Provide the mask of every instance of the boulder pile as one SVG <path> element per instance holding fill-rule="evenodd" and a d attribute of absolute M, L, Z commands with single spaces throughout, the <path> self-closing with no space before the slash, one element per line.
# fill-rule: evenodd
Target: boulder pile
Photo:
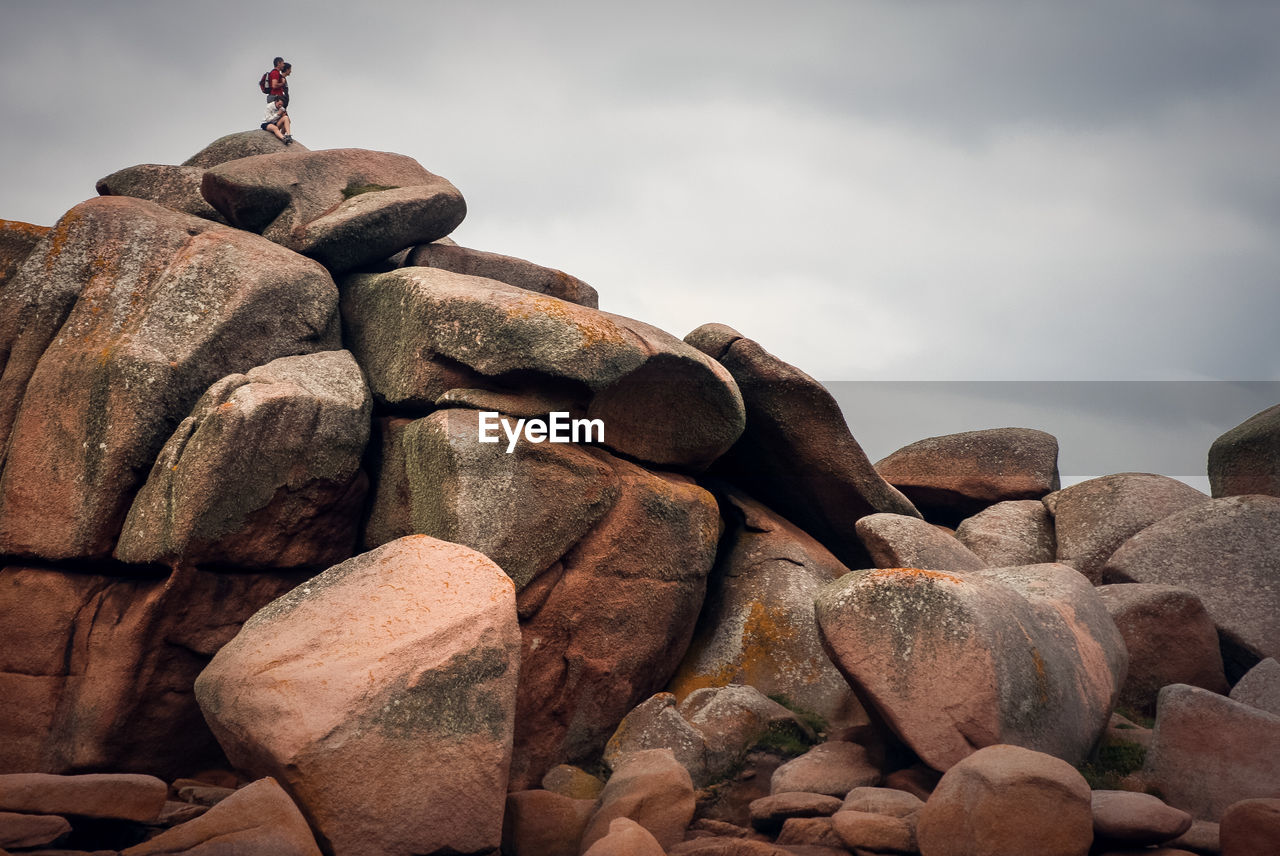
<path fill-rule="evenodd" d="M 221 138 L 183 164 L 122 168 L 50 228 L 0 220 L 0 853 L 312 856 L 704 854 L 1255 854 L 1280 852 L 1280 423 L 1273 408 L 1221 437 L 1208 454 L 1211 497 L 1164 476 L 1123 472 L 1060 488 L 1055 437 L 1010 426 L 920 440 L 873 464 L 822 385 L 731 327 L 708 323 L 683 338 L 601 309 L 596 288 L 562 271 L 452 241 L 467 208 L 459 189 L 404 155 L 352 149 L 312 151 L 256 131 Z"/>

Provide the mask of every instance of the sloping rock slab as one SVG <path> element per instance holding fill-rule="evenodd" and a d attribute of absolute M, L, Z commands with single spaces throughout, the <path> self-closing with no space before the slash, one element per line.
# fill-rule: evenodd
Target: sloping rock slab
<path fill-rule="evenodd" d="M 865 715 L 843 677 L 824 653 L 813 612 L 813 599 L 819 588 L 841 577 L 848 570 L 818 542 L 792 524 L 741 493 L 729 489 L 721 498 L 732 529 L 722 540 L 719 562 L 709 578 L 707 600 L 690 648 L 669 688 L 682 701 L 697 690 L 730 684 L 748 684 L 767 696 L 784 696 L 795 706 L 818 714 L 835 728 L 863 720 Z"/>
<path fill-rule="evenodd" d="M 1280 662 L 1268 657 L 1248 672 L 1230 691 L 1230 697 L 1234 700 L 1273 714 L 1280 715 Z"/>
<path fill-rule="evenodd" d="M 980 748 L 1004 742 L 1043 751 L 1076 763 L 1083 761 L 1104 729 L 1124 676 L 1126 660 L 1122 637 L 1086 579 L 1066 566 L 1051 564 L 960 573 L 907 569 L 855 571 L 823 589 L 815 600 L 819 627 L 832 660 L 894 730 L 930 766 L 944 771 Z"/>
<path fill-rule="evenodd" d="M 1182 587 L 1198 595 L 1220 631 L 1228 679 L 1238 678 L 1261 659 L 1280 656 L 1280 549 L 1280 498 L 1258 495 L 1212 499 L 1159 521 L 1133 537 L 1114 553 L 1102 572 L 1107 582 L 1142 582 Z"/>
<path fill-rule="evenodd" d="M 287 146 L 271 133 L 260 129 L 238 132 L 221 137 L 184 162 L 181 166 L 207 169 L 237 159 L 259 155 L 311 151 L 296 140 Z"/>
<path fill-rule="evenodd" d="M 234 765 L 259 775 L 274 775 L 289 791 L 328 847 L 337 853 L 400 856 L 446 850 L 468 853 L 499 847 L 512 742 L 519 646 L 514 587 L 499 567 L 467 547 L 413 535 L 337 565 L 259 611 L 217 655 L 195 683 L 201 708 Z"/>
<path fill-rule="evenodd" d="M 96 191 L 103 196 L 123 196 L 144 199 L 174 210 L 227 225 L 227 220 L 202 197 L 200 189 L 204 168 L 153 164 L 142 164 L 120 170 L 99 180 L 96 184 Z"/>
<path fill-rule="evenodd" d="M 305 819 L 288 795 L 273 778 L 267 777 L 241 788 L 200 816 L 168 830 L 153 838 L 123 851 L 122 856 L 177 856 L 188 853 L 203 854 L 233 853 L 245 856 L 320 856 L 321 852 Z"/>
<path fill-rule="evenodd" d="M 329 566 L 352 556 L 367 483 L 360 466 L 369 432 L 372 402 L 360 368 L 346 350 L 280 358 L 243 374 L 231 375 L 213 384 L 166 444 L 128 514 L 115 555 L 125 562 L 183 561 L 257 567 Z"/>
<path fill-rule="evenodd" d="M 1143 771 L 1145 782 L 1158 789 L 1166 803 L 1205 820 L 1218 821 L 1229 806 L 1244 799 L 1280 797 L 1280 717 L 1199 688 L 1174 684 L 1160 692 L 1156 724 Z"/>
<path fill-rule="evenodd" d="M 1217 438 L 1210 448 L 1208 458 L 1208 472 L 1212 496 L 1216 498 L 1236 495 L 1263 494 L 1280 497 L 1280 404 L 1256 414 Z"/>
<path fill-rule="evenodd" d="M 441 243 L 419 245 L 411 250 L 405 260 L 403 267 L 421 266 L 443 269 L 466 275 L 487 278 L 591 308 L 598 308 L 598 292 L 585 282 L 562 271 L 544 267 L 519 258 Z"/>
<path fill-rule="evenodd" d="M 338 149 L 313 152 L 296 151 L 242 158 L 212 167 L 204 174 L 201 187 L 204 198 L 236 227 L 262 233 L 265 238 L 316 259 L 337 273 L 385 259 L 408 246 L 430 242 L 449 234 L 465 218 L 466 204 L 456 187 L 445 179 L 431 173 L 408 156 L 357 149 Z"/>
<path fill-rule="evenodd" d="M 437 398 L 453 388 L 522 385 L 531 376 L 578 389 L 587 417 L 603 422 L 605 447 L 662 467 L 704 468 L 733 444 L 745 425 L 742 401 L 734 381 L 719 364 L 670 335 L 641 322 L 587 308 L 494 281 L 438 269 L 416 267 L 379 274 L 358 274 L 343 279 L 342 302 L 345 341 L 367 373 L 375 400 L 409 415 L 434 405 Z"/>
<path fill-rule="evenodd" d="M 954 535 L 918 518 L 897 514 L 878 513 L 861 518 L 854 527 L 866 547 L 875 567 L 884 568 L 910 567 L 931 570 L 965 571 L 982 569 L 987 565 L 959 541 Z"/>
<path fill-rule="evenodd" d="M 759 344 L 722 324 L 706 324 L 689 333 L 685 341 L 724 365 L 737 383 L 747 410 L 747 429 L 714 471 L 817 539 L 849 568 L 865 565 L 867 556 L 854 528 L 858 518 L 880 511 L 920 517 L 912 503 L 880 476 L 850 432 L 836 401 L 816 380 L 764 350 Z"/>
<path fill-rule="evenodd" d="M 924 439 L 899 449 L 876 464 L 876 469 L 884 479 L 900 490 L 928 517 L 950 525 L 995 503 L 1010 500 L 1038 499 L 1060 487 L 1057 464 L 1058 444 L 1056 438 L 1042 431 L 1023 428 L 1001 428 L 958 433 Z"/>
<path fill-rule="evenodd" d="M 1046 496 L 1043 501 L 1053 516 L 1057 543 L 1057 561 L 1071 565 L 1096 583 L 1102 580 L 1102 568 L 1110 557 L 1125 541 L 1152 524 L 1172 514 L 1197 507 L 1207 502 L 1207 497 L 1184 483 L 1165 476 L 1145 473 L 1119 473 L 1081 482 Z"/>
<path fill-rule="evenodd" d="M 155 819 L 163 808 L 167 791 L 165 783 L 156 777 L 137 774 L 90 774 L 66 776 L 36 773 L 0 774 L 0 811 L 80 816 L 145 822 Z"/>
<path fill-rule="evenodd" d="M 21 264 L 33 250 L 41 238 L 50 231 L 50 227 L 45 227 L 18 221 L 0 219 L 0 288 L 11 279 Z"/>
<path fill-rule="evenodd" d="M 33 365 L 11 433 L 0 488 L 0 552 L 53 559 L 109 556 L 135 493 L 173 429 L 215 380 L 287 356 L 338 347 L 337 291 L 324 268 L 256 236 L 136 199 L 98 196 L 70 211 L 28 261 L 32 266 L 10 286 L 53 292 L 76 301 L 36 366 L 35 341 L 17 343 L 26 351 L 18 368 L 12 355 L 0 386 Z"/>
<path fill-rule="evenodd" d="M 49 569 L 12 567 L 0 569 L 0 747 L 0 772 L 66 773 L 97 769 L 156 773 L 170 777 L 225 761 L 192 696 L 193 681 L 215 652 L 233 636 L 248 616 L 301 581 L 301 574 L 216 574 L 182 568 L 161 580 L 131 580 Z"/>

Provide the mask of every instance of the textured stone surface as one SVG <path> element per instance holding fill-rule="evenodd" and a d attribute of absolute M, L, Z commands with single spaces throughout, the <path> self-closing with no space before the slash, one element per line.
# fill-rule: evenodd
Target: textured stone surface
<path fill-rule="evenodd" d="M 643 826 L 627 817 L 620 817 L 612 820 L 609 826 L 608 833 L 585 851 L 584 856 L 665 856 L 665 851 L 656 838 Z"/>
<path fill-rule="evenodd" d="M 1078 762 L 1083 760 L 1106 725 L 1122 681 L 1127 660 L 1122 639 L 1087 579 L 1064 565 L 1050 564 L 955 574 L 917 569 L 886 569 L 854 572 L 821 590 L 815 603 L 819 626 L 833 661 L 901 738 L 930 766 L 944 771 L 980 747 L 1009 742 Z"/>
<path fill-rule="evenodd" d="M 693 817 L 695 804 L 692 782 L 685 768 L 677 762 L 669 750 L 656 749 L 633 753 L 615 769 L 600 797 L 599 807 L 591 819 L 582 837 L 581 849 L 584 853 L 610 832 L 612 823 L 619 818 L 629 818 L 649 832 L 665 850 L 683 839 L 685 831 Z"/>
<path fill-rule="evenodd" d="M 739 492 L 730 490 L 721 496 L 731 529 L 721 541 L 720 558 L 709 579 L 707 598 L 695 637 L 670 687 L 680 700 L 699 689 L 735 683 L 752 686 L 768 696 L 785 697 L 789 704 L 820 715 L 833 727 L 860 722 L 866 717 L 847 683 L 823 650 L 812 608 L 816 590 L 842 576 L 848 570 L 819 543 L 792 524 Z"/>
<path fill-rule="evenodd" d="M 895 817 L 904 817 L 917 811 L 924 806 L 924 801 L 912 793 L 885 787 L 861 787 L 851 790 L 846 796 L 841 810 L 885 815 Z"/>
<path fill-rule="evenodd" d="M 214 574 L 183 567 L 162 579 L 124 579 L 45 568 L 10 566 L 0 569 L 0 747 L 0 772 L 66 773 L 101 770 L 179 775 L 201 765 L 226 764 L 191 692 L 194 680 L 213 654 L 235 634 L 246 617 L 306 578 L 298 573 Z"/>
<path fill-rule="evenodd" d="M 345 350 L 276 359 L 267 365 L 221 379 L 210 388 L 164 446 L 127 517 L 114 555 L 126 562 L 180 561 L 259 567 L 330 566 L 353 555 L 367 482 L 360 467 L 368 435 L 372 402 L 358 365 Z"/>
<path fill-rule="evenodd" d="M 793 818 L 816 817 L 828 817 L 840 809 L 842 802 L 840 798 L 825 794 L 795 791 L 797 792 L 785 792 L 755 800 L 748 807 L 753 828 L 763 833 L 776 835 L 786 820 Z"/>
<path fill-rule="evenodd" d="M 759 344 L 722 324 L 706 324 L 691 332 L 685 340 L 725 366 L 738 384 L 747 410 L 747 430 L 714 471 L 818 540 L 849 568 L 863 566 L 867 557 L 853 525 L 866 514 L 884 512 L 920 516 L 910 501 L 881 478 L 847 426 L 837 402 L 815 379 L 764 350 Z"/>
<path fill-rule="evenodd" d="M 1263 494 L 1280 497 L 1280 404 L 1256 414 L 1217 438 L 1211 446 L 1208 456 L 1208 472 L 1212 497 L 1216 498 L 1236 495 Z"/>
<path fill-rule="evenodd" d="M 948 770 L 920 813 L 917 835 L 922 856 L 1028 856 L 1087 856 L 1093 837 L 1090 788 L 1075 768 L 1060 759 L 1014 746 L 999 745 L 983 748 Z"/>
<path fill-rule="evenodd" d="M 689 773 L 696 786 L 703 787 L 709 782 L 706 741 L 702 732 L 690 724 L 677 709 L 675 696 L 670 693 L 659 693 L 641 703 L 624 717 L 606 745 L 603 756 L 604 762 L 612 768 L 623 762 L 627 756 L 637 751 L 667 749 Z"/>
<path fill-rule="evenodd" d="M 109 556 L 134 494 L 173 429 L 215 380 L 287 356 L 338 347 L 337 290 L 325 269 L 258 237 L 136 199 L 98 196 L 69 211 L 28 260 L 31 266 L 8 286 L 21 295 L 15 305 L 30 306 L 32 314 L 15 342 L 0 385 L 0 400 L 22 399 L 12 425 L 0 488 L 0 551 L 52 559 Z M 33 292 L 59 295 L 55 299 L 26 302 Z M 0 318 L 0 339 L 7 328 L 7 316 Z"/>
<path fill-rule="evenodd" d="M 1194 820 L 1188 813 L 1169 806 L 1157 797 L 1149 794 L 1124 791 L 1097 790 L 1092 793 L 1092 808 L 1095 838 L 1112 842 L 1141 846 L 1161 844 L 1185 834 Z"/>
<path fill-rule="evenodd" d="M 880 779 L 880 772 L 870 761 L 866 748 L 856 743 L 834 741 L 816 745 L 806 753 L 779 766 L 773 775 L 770 785 L 771 795 L 793 792 L 803 792 L 825 794 L 843 799 L 848 792 L 856 788 L 876 785 Z"/>
<path fill-rule="evenodd" d="M 1170 585 L 1185 588 L 1199 596 L 1220 633 L 1228 679 L 1237 679 L 1263 657 L 1280 657 L 1280 549 L 1280 498 L 1258 495 L 1210 500 L 1163 519 L 1132 538 L 1113 555 L 1103 571 L 1107 582 L 1134 582 Z"/>
<path fill-rule="evenodd" d="M 467 206 L 457 188 L 405 155 L 356 149 L 335 149 L 312 152 L 291 150 L 281 153 L 240 158 L 207 169 L 201 187 L 203 197 L 235 227 L 260 233 L 266 238 L 315 259 L 338 273 L 386 258 L 413 244 L 428 243 L 449 234 L 464 218 Z"/>
<path fill-rule="evenodd" d="M 875 813 L 847 810 L 841 810 L 832 816 L 832 829 L 846 847 L 857 852 L 858 848 L 876 853 L 910 854 L 918 852 L 916 841 L 914 817 L 910 819 Z"/>
<path fill-rule="evenodd" d="M 0 219 L 0 287 L 4 286 L 13 276 L 44 235 L 50 231 L 49 227 L 40 226 L 20 221 Z"/>
<path fill-rule="evenodd" d="M 1252 669 L 1230 690 L 1231 699 L 1275 715 L 1280 715 L 1280 662 L 1272 658 L 1267 658 Z"/>
<path fill-rule="evenodd" d="M 508 793 L 503 823 L 502 852 L 511 856 L 577 856 L 582 835 L 595 808 L 595 799 L 576 799 L 548 790 L 527 790 Z"/>
<path fill-rule="evenodd" d="M 418 267 L 348 277 L 342 282 L 345 340 L 366 372 L 376 401 L 405 414 L 431 405 L 449 389 L 499 387 L 504 377 L 520 377 L 522 385 L 546 387 L 574 395 L 588 418 L 603 422 L 604 446 L 658 466 L 702 469 L 722 454 L 741 434 L 745 418 L 739 391 L 726 370 L 700 352 L 652 326 L 490 280 L 439 269 Z"/>
<path fill-rule="evenodd" d="M 1099 585 L 1097 592 L 1124 638 L 1129 657 L 1129 669 L 1120 698 L 1121 705 L 1149 715 L 1154 713 L 1158 692 L 1166 685 L 1180 683 L 1198 686 L 1221 694 L 1228 691 L 1216 629 L 1199 598 L 1185 589 L 1149 584 Z"/>
<path fill-rule="evenodd" d="M 305 819 L 288 795 L 274 779 L 268 777 L 252 783 L 237 791 L 200 816 L 168 830 L 153 838 L 123 851 L 128 856 L 178 856 L 182 854 L 223 854 L 239 856 L 320 856 L 321 851 Z"/>
<path fill-rule="evenodd" d="M 152 776 L 136 774 L 88 774 L 67 776 L 37 773 L 0 774 L 0 811 L 41 814 L 72 815 L 146 822 L 157 818 L 164 805 L 168 788 L 163 781 Z"/>
<path fill-rule="evenodd" d="M 514 586 L 498 566 L 467 547 L 413 535 L 354 558 L 319 575 L 256 613 L 197 679 L 196 693 L 208 721 L 236 767 L 275 777 L 288 789 L 327 847 L 344 854 L 413 854 L 449 848 L 464 853 L 499 847 L 511 751 L 519 648 Z"/>
<path fill-rule="evenodd" d="M 207 169 L 236 159 L 258 155 L 291 152 L 305 152 L 310 150 L 296 140 L 287 146 L 271 133 L 260 128 L 226 135 L 216 140 L 184 162 L 181 166 Z"/>
<path fill-rule="evenodd" d="M 952 524 L 995 503 L 1010 500 L 1038 499 L 1059 487 L 1057 462 L 1058 446 L 1056 438 L 1042 431 L 1023 428 L 1000 428 L 959 433 L 923 439 L 902 448 L 876 463 L 876 469 L 883 478 L 900 490 L 929 518 Z"/>
<path fill-rule="evenodd" d="M 20 849 L 27 849 L 51 843 L 71 831 L 71 824 L 64 818 L 56 815 L 36 814 L 28 814 L 0 811 L 0 847 Z"/>
<path fill-rule="evenodd" d="M 874 566 L 880 568 L 899 568 L 906 567 L 930 570 L 964 571 L 977 570 L 986 567 L 985 563 L 960 542 L 956 537 L 937 527 L 920 519 L 902 515 L 881 513 L 863 517 L 856 523 L 856 530 L 871 557 Z"/>
<path fill-rule="evenodd" d="M 1146 757 L 1143 776 L 1150 785 L 1157 788 L 1166 802 L 1201 819 L 1216 821 L 1230 805 L 1243 799 L 1280 797 L 1280 718 L 1209 691 L 1183 685 L 1172 685 L 1161 690 L 1153 738 Z"/>
<path fill-rule="evenodd" d="M 1273 856 L 1280 845 L 1280 798 L 1243 800 L 1230 806 L 1223 815 L 1220 827 L 1220 840 L 1222 856 Z"/>
<path fill-rule="evenodd" d="M 197 167 L 177 166 L 158 164 L 142 164 L 120 170 L 99 180 L 96 184 L 96 191 L 103 196 L 123 196 L 144 199 L 174 210 L 227 225 L 227 220 L 204 199 L 200 190 L 204 169 Z"/>
<path fill-rule="evenodd" d="M 1081 482 L 1047 496 L 1044 501 L 1053 516 L 1057 543 L 1057 560 L 1075 567 L 1096 583 L 1102 580 L 1102 568 L 1113 553 L 1128 539 L 1150 525 L 1174 513 L 1194 508 L 1207 502 L 1206 496 L 1182 482 L 1165 476 L 1143 473 L 1119 473 Z"/>
<path fill-rule="evenodd" d="M 559 270 L 544 267 L 519 258 L 442 243 L 432 243 L 414 247 L 404 261 L 404 267 L 419 266 L 439 268 L 471 276 L 483 277 L 592 308 L 598 308 L 598 295 L 595 289 L 579 279 Z"/>
<path fill-rule="evenodd" d="M 1055 561 L 1056 549 L 1053 522 L 1042 500 L 1011 500 L 994 504 L 961 522 L 956 529 L 956 538 L 988 566 L 998 567 L 1045 563 Z"/>

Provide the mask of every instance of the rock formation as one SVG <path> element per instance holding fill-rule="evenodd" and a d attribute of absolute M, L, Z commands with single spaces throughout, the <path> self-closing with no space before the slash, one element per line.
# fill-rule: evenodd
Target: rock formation
<path fill-rule="evenodd" d="M 1214 499 L 1163 476 L 1118 473 L 1058 490 L 1057 439 L 1035 429 L 1005 428 L 926 438 L 872 465 L 822 384 L 726 325 L 708 323 L 683 338 L 601 309 L 597 288 L 561 270 L 450 240 L 468 208 L 458 188 L 405 155 L 356 149 L 313 151 L 254 130 L 222 137 L 181 165 L 143 164 L 116 170 L 50 228 L 0 219 L 0 849 L 126 854 L 368 854 L 857 853 L 1118 853 L 1131 846 L 1196 847 L 1252 847 L 1276 826 L 1280 522 L 1274 407 L 1220 437 L 1208 454 Z"/>

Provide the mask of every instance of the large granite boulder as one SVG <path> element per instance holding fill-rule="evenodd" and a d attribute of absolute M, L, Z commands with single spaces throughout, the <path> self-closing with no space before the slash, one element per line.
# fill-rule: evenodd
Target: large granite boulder
<path fill-rule="evenodd" d="M 1264 657 L 1280 657 L 1280 549 L 1280 498 L 1258 495 L 1211 499 L 1159 521 L 1134 536 L 1113 554 L 1102 572 L 1107 582 L 1136 582 L 1178 586 L 1197 594 L 1219 629 L 1228 679 L 1237 679 Z"/>
<path fill-rule="evenodd" d="M 4 286 L 14 275 L 21 264 L 33 250 L 43 236 L 49 232 L 50 228 L 18 221 L 0 219 L 0 287 Z"/>
<path fill-rule="evenodd" d="M 366 372 L 376 401 L 406 414 L 435 405 L 441 394 L 468 387 L 500 389 L 516 384 L 567 392 L 584 408 L 585 416 L 603 424 L 603 446 L 661 467 L 703 469 L 733 444 L 742 431 L 745 416 L 738 389 L 724 368 L 697 350 L 652 326 L 490 280 L 440 269 L 415 267 L 378 274 L 357 274 L 343 279 L 342 306 L 346 342 Z"/>
<path fill-rule="evenodd" d="M 57 815 L 75 815 L 82 818 L 121 820 L 143 823 L 156 820 L 164 806 L 167 788 L 163 781 L 153 776 L 140 774 L 101 774 L 59 775 L 36 773 L 0 774 L 0 811 Z"/>
<path fill-rule="evenodd" d="M 38 771 L 57 774 L 91 770 L 151 772 L 171 777 L 225 761 L 192 696 L 193 681 L 215 652 L 233 636 L 248 616 L 304 579 L 300 574 L 213 574 L 181 567 L 164 579 L 124 579 L 52 569 L 10 566 L 0 569 L 0 747 L 0 772 Z"/>
<path fill-rule="evenodd" d="M 281 358 L 266 365 L 220 379 L 204 395 L 163 448 L 126 519 L 115 555 L 125 562 L 181 561 L 255 567 L 327 567 L 353 555 L 367 482 L 360 465 L 369 434 L 371 399 L 360 369 L 347 351 L 331 351 Z"/>
<path fill-rule="evenodd" d="M 1280 715 L 1280 662 L 1272 658 L 1267 658 L 1252 669 L 1231 688 L 1230 697 L 1234 700 L 1273 714 Z"/>
<path fill-rule="evenodd" d="M 961 522 L 955 530 L 956 538 L 989 567 L 1000 567 L 1054 562 L 1056 555 L 1056 543 L 1053 520 L 1043 502 L 1036 500 L 1011 500 L 994 504 Z"/>
<path fill-rule="evenodd" d="M 933 570 L 966 571 L 982 569 L 987 565 L 948 531 L 917 518 L 898 514 L 880 513 L 864 516 L 854 526 L 871 558 L 872 566 L 880 568 L 915 568 Z"/>
<path fill-rule="evenodd" d="M 1142 774 L 1147 784 L 1157 789 L 1166 802 L 1203 820 L 1218 821 L 1229 806 L 1244 799 L 1280 797 L 1280 717 L 1203 689 L 1177 684 L 1164 688 L 1160 693 L 1155 727 Z"/>
<path fill-rule="evenodd" d="M 1216 439 L 1208 452 L 1208 472 L 1212 497 L 1216 498 L 1236 495 L 1263 494 L 1280 497 L 1280 405 L 1276 405 L 1253 416 Z"/>
<path fill-rule="evenodd" d="M 207 169 L 237 159 L 259 155 L 311 151 L 296 140 L 287 146 L 271 133 L 260 128 L 226 135 L 217 139 L 187 160 L 181 166 Z"/>
<path fill-rule="evenodd" d="M 98 197 L 73 208 L 39 246 L 9 289 L 20 293 L 17 304 L 7 303 L 0 324 L 1 338 L 16 304 L 29 305 L 34 315 L 28 328 L 20 326 L 0 387 L 22 403 L 13 420 L 0 488 L 0 552 L 51 559 L 109 557 L 136 491 L 173 429 L 215 380 L 283 357 L 338 347 L 337 290 L 321 266 L 255 236 L 129 197 Z M 26 298 L 34 294 L 55 296 L 28 304 Z"/>
<path fill-rule="evenodd" d="M 581 839 L 580 852 L 585 853 L 597 842 L 609 834 L 612 823 L 619 818 L 630 818 L 653 835 L 664 850 L 683 840 L 686 829 L 693 818 L 695 807 L 694 790 L 688 773 L 666 749 L 655 749 L 636 752 L 623 759 L 615 769 L 600 797 L 597 810 L 588 824 Z"/>
<path fill-rule="evenodd" d="M 1057 465 L 1058 445 L 1056 438 L 1042 431 L 1023 428 L 1000 428 L 965 432 L 923 439 L 902 448 L 876 463 L 876 469 L 883 478 L 903 493 L 930 519 L 950 525 L 991 505 L 1002 501 L 1039 499 L 1059 487 L 1059 477 Z"/>
<path fill-rule="evenodd" d="M 844 575 L 848 570 L 820 544 L 803 531 L 745 495 L 731 489 L 722 494 L 721 503 L 731 528 L 722 541 L 719 560 L 709 579 L 707 598 L 690 647 L 669 689 L 682 701 L 700 689 L 731 684 L 746 684 L 771 697 L 783 697 L 795 707 L 818 714 L 834 728 L 863 721 L 865 715 L 849 687 L 823 650 L 813 611 L 813 599 L 820 588 Z"/>
<path fill-rule="evenodd" d="M 592 286 L 560 270 L 547 268 L 519 258 L 437 242 L 414 247 L 405 258 L 403 266 L 408 267 L 420 266 L 444 269 L 462 274 L 490 279 L 592 308 L 598 308 L 598 293 Z"/>
<path fill-rule="evenodd" d="M 686 341 L 723 365 L 737 383 L 747 410 L 747 427 L 741 438 L 717 465 L 715 472 L 818 540 L 848 567 L 864 566 L 868 557 L 854 528 L 859 518 L 879 511 L 920 517 L 910 501 L 881 478 L 848 428 L 836 400 L 816 380 L 764 350 L 759 344 L 722 324 L 706 324 L 688 334 Z"/>
<path fill-rule="evenodd" d="M 511 751 L 520 645 L 513 584 L 498 566 L 468 548 L 420 535 L 395 541 L 329 569 L 256 613 L 216 656 L 195 683 L 202 710 L 234 765 L 258 775 L 273 775 L 290 792 L 328 849 L 336 853 L 387 856 L 446 851 L 470 853 L 499 847 Z"/>
<path fill-rule="evenodd" d="M 917 832 L 921 856 L 1030 856 L 1087 856 L 1094 837 L 1090 788 L 1080 773 L 1062 760 L 1019 747 L 1002 745 L 983 748 L 950 769 L 942 778 L 921 812 Z"/>
<path fill-rule="evenodd" d="M 825 587 L 815 600 L 819 629 L 835 664 L 894 731 L 931 767 L 944 771 L 982 747 L 1002 743 L 1018 745 L 1079 763 L 1086 757 L 1105 728 L 1125 674 L 1126 656 L 1121 636 L 1087 579 L 1065 565 L 1048 564 L 958 573 L 911 569 L 858 570 Z"/>
<path fill-rule="evenodd" d="M 144 199 L 177 211 L 228 225 L 227 219 L 209 204 L 200 193 L 204 168 L 158 164 L 142 164 L 116 171 L 96 182 L 96 191 L 103 196 L 123 196 Z"/>
<path fill-rule="evenodd" d="M 1101 580 L 1103 567 L 1112 554 L 1127 540 L 1148 526 L 1174 513 L 1195 508 L 1207 502 L 1207 496 L 1182 482 L 1162 475 L 1142 473 L 1119 473 L 1081 482 L 1044 497 L 1044 503 L 1053 516 L 1057 545 L 1057 561 L 1073 566 L 1096 584 Z"/>
<path fill-rule="evenodd" d="M 1200 599 L 1190 591 L 1169 586 L 1142 584 L 1099 585 L 1096 590 L 1124 639 L 1129 658 L 1129 669 L 1119 700 L 1124 707 L 1149 715 L 1154 714 L 1158 692 L 1168 684 L 1187 684 L 1225 694 L 1228 690 L 1216 628 Z"/>
<path fill-rule="evenodd" d="M 411 245 L 432 242 L 451 233 L 464 218 L 467 206 L 458 190 L 445 179 L 431 173 L 408 156 L 357 149 L 336 149 L 319 151 L 296 151 L 240 158 L 207 169 L 202 179 L 201 191 L 205 199 L 233 225 L 253 232 L 319 261 L 337 273 L 382 260 Z"/>

